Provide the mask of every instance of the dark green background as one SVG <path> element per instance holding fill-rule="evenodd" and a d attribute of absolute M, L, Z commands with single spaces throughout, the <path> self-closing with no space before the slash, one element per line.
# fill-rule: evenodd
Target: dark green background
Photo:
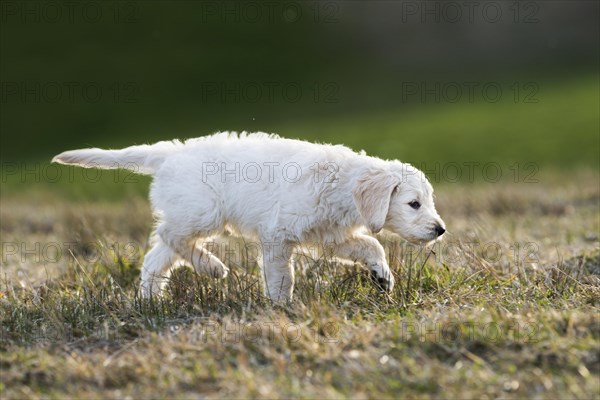
<path fill-rule="evenodd" d="M 532 163 L 552 167 L 599 166 L 599 58 L 598 1 L 478 2 L 471 16 L 465 2 L 456 2 L 449 9 L 445 2 L 384 1 L 266 2 L 167 1 L 108 1 L 75 3 L 36 1 L 2 1 L 0 77 L 2 82 L 0 127 L 2 162 L 48 161 L 53 155 L 66 149 L 90 146 L 119 147 L 165 139 L 194 137 L 220 130 L 266 131 L 313 140 L 344 143 L 372 154 L 416 163 L 481 162 Z M 497 103 L 486 99 L 481 89 L 487 84 L 499 86 L 503 91 Z M 406 86 L 439 89 L 439 102 L 433 94 L 407 95 Z M 103 91 L 96 101 L 89 96 L 96 87 Z M 471 102 L 466 85 L 477 85 Z M 456 85 L 465 92 L 454 102 Z M 420 14 L 424 6 L 433 13 Z M 206 92 L 216 86 L 218 94 Z M 268 86 L 276 88 L 271 97 Z M 71 95 L 66 85 L 75 87 Z"/>

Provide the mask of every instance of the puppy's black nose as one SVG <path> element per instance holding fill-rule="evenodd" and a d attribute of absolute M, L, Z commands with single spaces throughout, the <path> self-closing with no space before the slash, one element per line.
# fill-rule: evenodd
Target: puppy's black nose
<path fill-rule="evenodd" d="M 443 235 L 445 232 L 445 228 L 440 225 L 441 224 L 436 224 L 435 229 L 436 233 L 438 237 Z"/>

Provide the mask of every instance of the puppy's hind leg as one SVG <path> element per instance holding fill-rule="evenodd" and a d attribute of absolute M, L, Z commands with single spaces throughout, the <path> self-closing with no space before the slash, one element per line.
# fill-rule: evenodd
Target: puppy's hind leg
<path fill-rule="evenodd" d="M 224 227 L 224 220 L 221 210 L 220 200 L 213 189 L 201 180 L 188 181 L 182 181 L 174 188 L 172 182 L 174 176 L 166 175 L 162 177 L 157 176 L 152 192 L 156 207 L 162 211 L 161 222 L 157 229 L 157 233 L 165 244 L 167 245 L 197 272 L 204 273 L 217 278 L 225 278 L 230 270 L 221 261 L 203 246 L 202 241 L 222 232 Z"/>
<path fill-rule="evenodd" d="M 158 233 L 166 244 L 186 262 L 190 264 L 198 273 L 204 273 L 212 277 L 219 278 L 224 278 L 228 275 L 229 269 L 214 255 L 211 252 L 204 248 L 202 243 L 203 239 L 199 239 L 195 236 L 182 234 L 172 229 L 167 225 L 161 225 L 158 230 Z M 205 237 L 209 237 L 208 232 Z"/>
<path fill-rule="evenodd" d="M 181 262 L 181 258 L 166 245 L 159 236 L 156 235 L 151 238 L 154 243 L 152 249 L 145 255 L 142 268 L 141 285 L 141 292 L 143 297 L 150 297 L 160 294 L 166 283 L 171 267 L 174 267 L 176 262 Z"/>

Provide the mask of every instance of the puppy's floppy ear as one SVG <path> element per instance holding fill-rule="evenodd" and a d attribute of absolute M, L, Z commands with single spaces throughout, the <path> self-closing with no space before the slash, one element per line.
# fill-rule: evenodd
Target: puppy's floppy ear
<path fill-rule="evenodd" d="M 392 193 L 399 183 L 398 179 L 389 172 L 382 170 L 370 170 L 358 179 L 353 190 L 353 196 L 355 204 L 362 218 L 373 233 L 378 233 L 382 229 L 385 222 L 389 207 Z"/>

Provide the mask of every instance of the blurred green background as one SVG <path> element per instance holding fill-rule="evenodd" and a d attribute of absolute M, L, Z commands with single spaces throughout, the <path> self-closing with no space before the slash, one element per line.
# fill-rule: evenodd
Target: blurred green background
<path fill-rule="evenodd" d="M 535 164 L 538 169 L 599 168 L 599 3 L 594 1 L 485 1 L 481 2 L 391 1 L 307 1 L 277 2 L 153 1 L 85 2 L 1 1 L 0 78 L 2 83 L 0 125 L 4 185 L 14 181 L 14 169 L 27 163 L 46 162 L 59 151 L 87 146 L 118 147 L 167 139 L 195 137 L 222 130 L 275 132 L 283 136 L 346 144 L 377 156 L 400 159 L 430 170 L 436 163 L 497 162 L 505 168 Z"/>

